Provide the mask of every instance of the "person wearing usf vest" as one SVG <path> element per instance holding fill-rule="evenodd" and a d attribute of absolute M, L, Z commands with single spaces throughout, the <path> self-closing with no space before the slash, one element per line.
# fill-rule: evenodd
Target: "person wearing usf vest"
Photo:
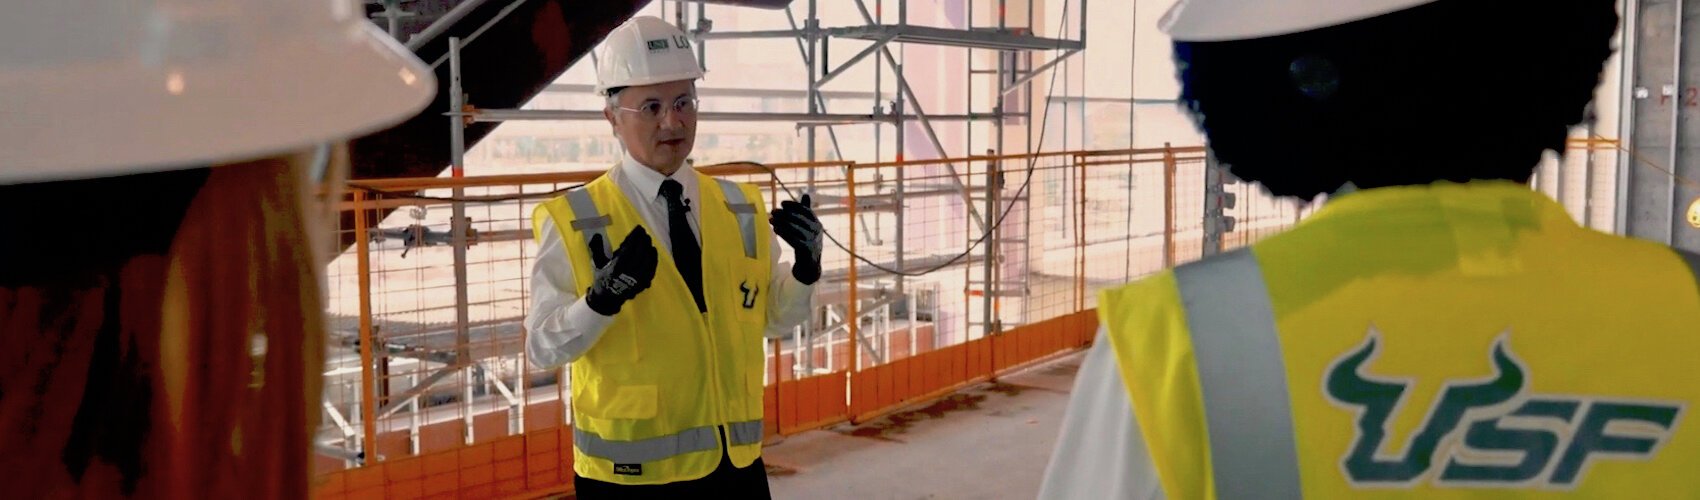
<path fill-rule="evenodd" d="M 1212 152 L 1231 173 L 1282 197 L 1310 201 L 1327 192 L 1328 203 L 1296 227 L 1248 247 L 1168 271 L 1100 295 L 1100 339 L 1086 355 L 1040 495 L 1045 498 L 1697 498 L 1700 490 L 1700 429 L 1690 416 L 1700 398 L 1700 296 L 1691 254 L 1578 226 L 1567 209 L 1526 185 L 1546 150 L 1563 153 L 1570 127 L 1585 120 L 1618 24 L 1614 0 L 1182 0 L 1162 21 L 1173 41 L 1183 104 L 1206 135 Z"/>
<path fill-rule="evenodd" d="M 697 100 L 694 81 L 704 76 L 685 34 L 656 17 L 636 17 L 613 31 L 602 46 L 596 91 L 608 99 L 604 113 L 627 153 L 621 162 L 595 181 L 541 204 L 534 214 L 534 232 L 541 245 L 533 273 L 533 307 L 527 318 L 527 355 L 537 367 L 554 368 L 570 362 L 576 492 L 580 498 L 705 497 L 756 498 L 770 496 L 761 451 L 763 437 L 764 337 L 782 336 L 806 317 L 813 283 L 819 279 L 822 229 L 806 194 L 801 201 L 786 201 L 770 215 L 758 188 L 700 174 L 686 162 L 695 141 Z M 793 249 L 793 261 L 780 260 L 779 238 Z"/>

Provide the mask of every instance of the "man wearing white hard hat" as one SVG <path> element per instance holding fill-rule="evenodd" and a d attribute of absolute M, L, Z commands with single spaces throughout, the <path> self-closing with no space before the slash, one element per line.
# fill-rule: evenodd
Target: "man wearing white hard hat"
<path fill-rule="evenodd" d="M 243 0 L 78 1 L 74 2 L 10 2 L 0 19 L 0 139 L 0 210 L 7 218 L 0 251 L 0 450 L 0 479 L 9 498 L 305 498 L 310 493 L 312 431 L 317 428 L 324 343 L 322 279 L 333 205 L 347 168 L 340 143 L 412 117 L 432 99 L 436 86 L 431 70 L 365 19 L 358 3 Z"/>
<path fill-rule="evenodd" d="M 1297 227 L 1249 246 L 1104 293 L 1099 300 L 1102 331 L 1084 360 L 1040 496 L 1046 498 L 1483 498 L 1487 497 L 1692 498 L 1700 493 L 1700 429 L 1688 414 L 1700 403 L 1700 293 L 1693 254 L 1581 228 L 1564 207 L 1526 185 L 1545 151 L 1563 153 L 1570 127 L 1585 120 L 1618 24 L 1613 0 L 1183 0 L 1166 16 L 1163 28 L 1173 37 L 1183 102 L 1227 170 L 1279 196 L 1309 201 L 1328 193 L 1328 204 Z"/>
<path fill-rule="evenodd" d="M 787 201 L 769 216 L 759 188 L 698 174 L 687 161 L 694 143 L 698 104 L 694 81 L 704 76 L 686 35 L 661 19 L 637 16 L 612 32 L 602 46 L 596 91 L 607 98 L 605 116 L 626 150 L 623 161 L 594 182 L 540 205 L 534 216 L 534 233 L 542 245 L 533 273 L 533 306 L 527 318 L 529 357 L 535 365 L 550 369 L 571 362 L 575 484 L 580 499 L 632 496 L 765 498 L 769 491 L 760 452 L 763 438 L 764 336 L 781 336 L 806 317 L 813 282 L 819 280 L 822 230 L 806 195 L 801 202 Z M 778 242 L 782 238 L 793 250 L 794 262 L 781 261 Z"/>

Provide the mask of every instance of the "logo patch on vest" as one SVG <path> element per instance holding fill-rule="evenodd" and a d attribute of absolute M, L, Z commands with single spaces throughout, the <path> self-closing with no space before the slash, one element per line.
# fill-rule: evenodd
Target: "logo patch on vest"
<path fill-rule="evenodd" d="M 740 284 L 739 288 L 743 295 L 743 301 L 742 306 L 746 309 L 754 309 L 756 298 L 759 294 L 759 287 L 752 288 L 746 280 Z"/>
<path fill-rule="evenodd" d="M 1392 420 L 1404 407 L 1406 392 L 1416 378 L 1375 377 L 1366 372 L 1378 353 L 1380 334 L 1372 329 L 1362 345 L 1336 358 L 1326 372 L 1323 389 L 1331 403 L 1358 415 L 1354 443 L 1341 457 L 1340 468 L 1354 487 L 1410 488 L 1426 482 L 1442 487 L 1571 489 L 1584 480 L 1590 463 L 1606 459 L 1647 461 L 1653 459 L 1661 446 L 1670 440 L 1684 405 L 1679 403 L 1590 396 L 1527 393 L 1531 372 L 1509 347 L 1509 332 L 1497 338 L 1488 357 L 1495 374 L 1489 379 L 1447 380 L 1418 430 L 1401 445 L 1387 442 Z M 1403 455 L 1390 455 L 1386 450 L 1403 450 Z"/>
<path fill-rule="evenodd" d="M 613 472 L 618 475 L 642 475 L 642 464 L 614 464 L 613 468 Z"/>

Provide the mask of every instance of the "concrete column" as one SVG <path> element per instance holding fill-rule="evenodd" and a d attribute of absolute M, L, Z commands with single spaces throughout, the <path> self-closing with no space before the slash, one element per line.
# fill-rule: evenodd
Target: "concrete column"
<path fill-rule="evenodd" d="M 1677 77 L 1675 93 L 1667 103 L 1675 117 L 1675 137 L 1671 147 L 1675 152 L 1672 162 L 1667 164 L 1684 180 L 1676 180 L 1676 202 L 1671 213 L 1676 226 L 1674 244 L 1686 250 L 1700 250 L 1700 230 L 1687 222 L 1686 213 L 1690 203 L 1700 198 L 1700 187 L 1695 184 L 1700 181 L 1700 49 L 1693 44 L 1700 41 L 1700 0 L 1686 0 L 1678 13 L 1681 19 L 1679 32 L 1675 42 L 1679 62 L 1675 70 Z"/>
<path fill-rule="evenodd" d="M 1672 244 L 1688 249 L 1700 249 L 1700 232 L 1687 224 L 1684 215 L 1689 202 L 1700 196 L 1700 190 L 1673 179 L 1666 169 L 1683 178 L 1700 180 L 1700 167 L 1693 137 L 1700 134 L 1700 122 L 1696 122 L 1694 111 L 1700 108 L 1700 94 L 1689 100 L 1690 89 L 1700 85 L 1700 64 L 1693 63 L 1700 51 L 1683 50 L 1684 39 L 1700 40 L 1699 29 L 1700 0 L 1632 0 L 1634 16 L 1626 21 L 1634 52 L 1630 56 L 1629 87 L 1632 116 L 1625 124 L 1626 133 L 1623 138 L 1631 153 L 1621 157 L 1625 186 L 1622 221 L 1625 235 Z"/>

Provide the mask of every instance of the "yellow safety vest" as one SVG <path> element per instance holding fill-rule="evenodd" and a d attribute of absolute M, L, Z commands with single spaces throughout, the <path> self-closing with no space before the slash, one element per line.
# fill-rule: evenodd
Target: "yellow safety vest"
<path fill-rule="evenodd" d="M 570 366 L 574 437 L 574 471 L 582 477 L 620 484 L 660 484 L 702 478 L 716 468 L 722 455 L 721 429 L 730 445 L 725 449 L 735 467 L 747 467 L 761 454 L 764 370 L 763 334 L 767 319 L 766 294 L 771 270 L 769 239 L 757 235 L 767 218 L 759 189 L 698 174 L 701 190 L 696 207 L 702 247 L 703 293 L 708 312 L 700 313 L 669 252 L 661 251 L 653 285 L 626 304 L 596 344 Z M 591 238 L 601 233 L 609 255 L 643 219 L 607 175 L 542 204 L 533 214 L 534 236 L 541 238 L 541 223 L 547 216 L 561 232 L 580 292 L 590 287 L 595 271 L 588 248 Z M 646 228 L 653 238 L 666 238 L 667 233 Z"/>
<path fill-rule="evenodd" d="M 1308 221 L 1248 249 L 1190 265 L 1102 294 L 1100 312 L 1148 450 L 1168 498 L 1535 498 L 1573 495 L 1596 498 L 1695 498 L 1700 495 L 1700 424 L 1687 415 L 1700 400 L 1700 302 L 1693 257 L 1659 245 L 1600 233 L 1577 226 L 1563 207 L 1521 185 L 1504 181 L 1363 190 L 1333 201 Z"/>

